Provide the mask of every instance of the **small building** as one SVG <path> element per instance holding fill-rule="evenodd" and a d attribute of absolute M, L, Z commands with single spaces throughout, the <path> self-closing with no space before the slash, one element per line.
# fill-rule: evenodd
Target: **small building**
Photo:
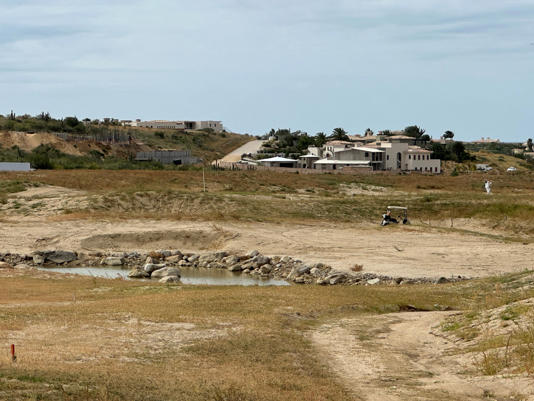
<path fill-rule="evenodd" d="M 135 159 L 137 161 L 156 161 L 164 164 L 185 165 L 195 164 L 200 162 L 201 160 L 197 158 L 192 156 L 190 150 L 162 150 L 160 151 L 138 152 Z"/>
<path fill-rule="evenodd" d="M 314 167 L 314 163 L 320 159 L 320 157 L 316 155 L 312 154 L 308 154 L 306 155 L 300 156 L 299 167 L 302 168 L 312 169 L 316 167 Z"/>
<path fill-rule="evenodd" d="M 30 163 L 24 162 L 0 162 L 0 171 L 31 171 L 31 167 Z"/>
<path fill-rule="evenodd" d="M 278 157 L 274 157 L 266 159 L 258 160 L 258 163 L 262 165 L 262 166 L 271 167 L 295 168 L 297 167 L 298 160 L 297 162 L 297 160 L 280 157 L 276 156 Z"/>

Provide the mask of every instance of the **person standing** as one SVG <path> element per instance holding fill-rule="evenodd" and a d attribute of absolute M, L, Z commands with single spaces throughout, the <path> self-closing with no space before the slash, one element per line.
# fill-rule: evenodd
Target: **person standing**
<path fill-rule="evenodd" d="M 485 189 L 488 195 L 489 193 L 490 195 L 491 191 L 492 182 L 488 180 L 486 180 L 484 185 L 485 187 Z"/>

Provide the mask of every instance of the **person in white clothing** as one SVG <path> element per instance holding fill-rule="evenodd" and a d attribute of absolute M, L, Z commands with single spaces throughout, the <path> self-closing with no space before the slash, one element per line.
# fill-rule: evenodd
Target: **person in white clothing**
<path fill-rule="evenodd" d="M 492 182 L 488 180 L 486 180 L 484 185 L 485 187 L 485 189 L 488 195 L 489 193 L 490 195 L 491 191 Z"/>

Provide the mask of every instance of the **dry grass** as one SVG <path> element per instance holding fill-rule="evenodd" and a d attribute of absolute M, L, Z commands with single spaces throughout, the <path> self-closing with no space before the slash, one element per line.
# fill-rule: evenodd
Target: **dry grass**
<path fill-rule="evenodd" d="M 16 400 L 29 399 L 76 400 L 90 399 L 105 400 L 344 400 L 352 399 L 314 352 L 306 334 L 308 330 L 325 321 L 361 314 L 394 312 L 409 304 L 423 310 L 433 308 L 436 303 L 454 308 L 469 308 L 480 302 L 481 291 L 489 285 L 485 281 L 458 285 L 399 287 L 213 287 L 163 286 L 132 282 L 79 277 L 66 279 L 56 275 L 12 273 L 14 277 L 2 277 L 3 290 L 0 294 L 0 342 L 3 349 L 13 342 L 17 344 L 18 362 L 12 365 L 5 354 L 0 359 L 0 397 Z"/>

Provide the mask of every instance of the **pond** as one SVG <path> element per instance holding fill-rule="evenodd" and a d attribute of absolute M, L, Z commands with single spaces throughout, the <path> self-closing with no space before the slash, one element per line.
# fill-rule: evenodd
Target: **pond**
<path fill-rule="evenodd" d="M 191 285 L 228 285 L 251 286 L 257 285 L 260 286 L 286 286 L 290 284 L 284 280 L 266 279 L 257 278 L 247 274 L 237 273 L 222 269 L 188 268 L 181 268 L 181 283 Z M 85 267 L 65 268 L 59 267 L 57 268 L 40 268 L 40 270 L 81 275 L 114 279 L 118 278 L 130 280 L 128 276 L 129 270 L 118 269 L 99 267 Z"/>

